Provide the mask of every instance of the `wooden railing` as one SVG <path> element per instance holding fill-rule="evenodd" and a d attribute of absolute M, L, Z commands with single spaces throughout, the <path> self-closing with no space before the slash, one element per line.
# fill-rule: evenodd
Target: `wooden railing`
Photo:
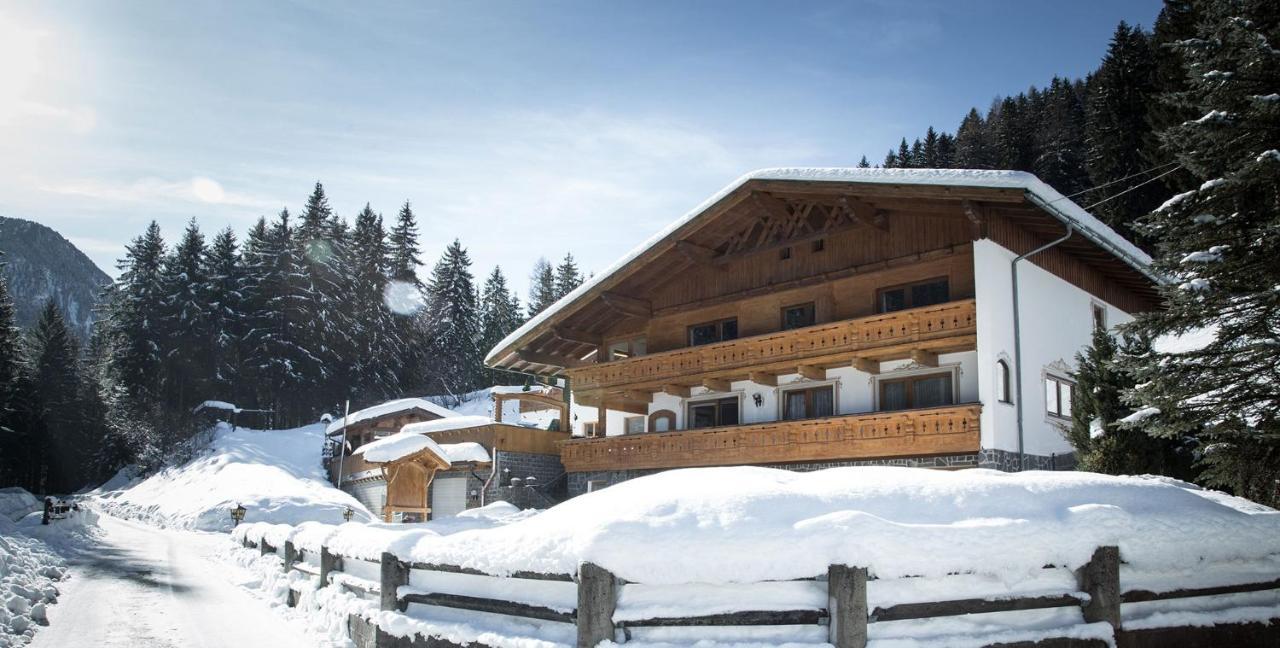
<path fill-rule="evenodd" d="M 869 317 L 847 320 L 718 343 L 686 348 L 568 370 L 575 390 L 592 390 L 644 382 L 672 381 L 698 374 L 739 369 L 760 368 L 770 363 L 803 361 L 824 356 L 883 348 L 976 333 L 976 306 L 973 298 Z"/>
<path fill-rule="evenodd" d="M 806 420 L 782 421 L 672 432 L 627 435 L 561 442 L 561 459 L 567 471 L 616 470 L 861 459 L 978 452 L 980 404 L 850 415 Z"/>

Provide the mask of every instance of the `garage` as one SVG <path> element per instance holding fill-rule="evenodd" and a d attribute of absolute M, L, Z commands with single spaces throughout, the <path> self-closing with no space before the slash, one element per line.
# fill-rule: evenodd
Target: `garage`
<path fill-rule="evenodd" d="M 457 477 L 442 477 L 438 475 L 431 483 L 431 514 L 433 519 L 454 515 L 467 509 L 467 485 L 469 480 L 465 474 Z"/>

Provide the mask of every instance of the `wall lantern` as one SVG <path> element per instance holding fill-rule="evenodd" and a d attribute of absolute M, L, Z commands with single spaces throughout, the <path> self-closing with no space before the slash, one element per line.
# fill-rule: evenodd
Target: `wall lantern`
<path fill-rule="evenodd" d="M 763 407 L 763 399 L 762 394 L 758 393 L 754 393 L 752 398 L 754 403 L 756 407 Z"/>
<path fill-rule="evenodd" d="M 346 507 L 342 515 L 346 522 L 350 522 L 353 516 L 354 512 L 352 508 Z"/>
<path fill-rule="evenodd" d="M 246 508 L 243 506 L 237 503 L 230 511 L 231 518 L 233 519 L 233 526 L 237 526 L 244 519 L 246 512 Z"/>

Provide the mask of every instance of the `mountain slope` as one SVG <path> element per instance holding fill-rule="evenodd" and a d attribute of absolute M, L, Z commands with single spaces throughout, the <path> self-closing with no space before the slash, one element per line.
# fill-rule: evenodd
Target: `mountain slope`
<path fill-rule="evenodd" d="M 34 324 L 46 299 L 52 296 L 63 311 L 68 322 L 82 339 L 87 339 L 93 319 L 93 310 L 100 287 L 112 280 L 74 245 L 52 229 L 34 222 L 0 216 L 0 252 L 5 253 L 0 261 L 6 264 L 3 270 L 15 303 L 17 326 L 25 328 Z"/>

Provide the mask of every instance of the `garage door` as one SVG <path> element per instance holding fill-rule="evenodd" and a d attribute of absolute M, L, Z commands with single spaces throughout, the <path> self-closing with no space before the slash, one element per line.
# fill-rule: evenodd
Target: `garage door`
<path fill-rule="evenodd" d="M 466 509 L 467 494 L 466 489 L 468 480 L 465 476 L 457 478 L 438 478 L 433 480 L 431 484 L 431 498 L 432 518 L 437 519 L 447 516 L 452 516 Z"/>

